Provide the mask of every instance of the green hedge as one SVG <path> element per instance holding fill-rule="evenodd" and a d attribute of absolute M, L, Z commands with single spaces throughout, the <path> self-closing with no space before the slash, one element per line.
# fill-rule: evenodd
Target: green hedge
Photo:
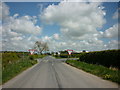
<path fill-rule="evenodd" d="M 7 65 L 12 64 L 18 62 L 20 62 L 18 61 L 26 58 L 30 60 L 33 60 L 37 58 L 42 58 L 46 55 L 37 55 L 39 54 L 30 55 L 30 53 L 28 52 L 20 52 L 10 51 L 6 51 L 1 53 L 2 55 L 2 67 L 4 67 L 4 69 Z"/>
<path fill-rule="evenodd" d="M 85 53 L 80 54 L 79 60 L 82 61 L 92 64 L 96 64 L 101 65 L 108 67 L 115 67 L 120 69 L 119 65 L 120 61 L 118 58 L 120 55 L 120 50 L 108 50 L 104 51 L 97 51 L 93 52 Z"/>
<path fill-rule="evenodd" d="M 2 52 L 2 66 L 5 67 L 9 64 L 14 63 L 21 59 L 22 58 L 30 56 L 29 55 L 29 53 L 27 52 Z"/>
<path fill-rule="evenodd" d="M 58 57 L 63 58 L 69 58 L 67 57 L 72 58 L 79 58 L 80 54 L 81 53 L 72 53 L 71 55 L 67 54 L 65 54 L 55 55 L 55 57 L 57 57 L 60 58 Z"/>

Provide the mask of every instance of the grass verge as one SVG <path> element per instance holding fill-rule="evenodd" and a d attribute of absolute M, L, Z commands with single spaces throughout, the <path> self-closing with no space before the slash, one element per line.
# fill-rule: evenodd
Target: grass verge
<path fill-rule="evenodd" d="M 100 65 L 90 64 L 87 63 L 74 60 L 67 60 L 66 63 L 70 65 L 83 70 L 90 73 L 98 76 L 104 79 L 112 81 L 117 83 L 120 84 L 120 76 L 119 78 L 120 74 L 120 71 L 118 70 L 113 70 L 106 67 Z"/>
<path fill-rule="evenodd" d="M 26 59 L 24 60 L 20 60 L 16 62 L 11 64 L 6 64 L 8 65 L 4 68 L 2 68 L 2 84 L 6 82 L 14 77 L 20 73 L 33 65 L 37 63 L 37 61 L 36 60 L 32 60 Z"/>
<path fill-rule="evenodd" d="M 0 68 L 1 66 L 0 71 L 0 85 L 6 82 L 14 77 L 20 73 L 38 62 L 37 61 L 36 59 L 38 58 L 42 58 L 46 56 L 47 55 L 41 55 L 33 54 L 35 55 L 30 55 L 29 52 L 21 52 L 11 51 L 13 52 L 9 51 L 4 51 L 6 52 L 1 52 L 0 55 Z"/>

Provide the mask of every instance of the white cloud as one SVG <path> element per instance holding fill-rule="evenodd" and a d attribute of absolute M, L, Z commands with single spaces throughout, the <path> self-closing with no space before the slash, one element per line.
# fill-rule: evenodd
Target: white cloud
<path fill-rule="evenodd" d="M 52 38 L 53 37 L 46 36 L 42 38 L 42 41 L 47 42 L 49 42 Z"/>
<path fill-rule="evenodd" d="M 65 2 L 119 2 L 119 0 L 62 0 Z"/>
<path fill-rule="evenodd" d="M 41 28 L 42 27 L 36 26 L 35 26 L 33 22 L 28 18 L 28 16 L 24 16 L 13 20 L 11 24 L 9 25 L 11 29 L 12 30 L 16 32 L 20 33 L 29 34 L 27 33 L 32 34 L 36 34 L 34 35 L 40 34 Z M 30 17 L 31 16 L 29 16 L 29 17 Z"/>
<path fill-rule="evenodd" d="M 41 27 L 36 25 L 37 19 L 37 17 L 36 16 L 32 16 L 26 15 L 21 17 L 21 16 L 18 15 L 20 14 L 16 14 L 12 16 L 9 16 L 9 13 L 5 13 L 5 16 L 6 14 L 7 18 L 2 18 L 3 22 L 4 20 L 2 27 L 2 49 L 5 50 L 28 50 L 29 48 L 33 48 L 35 42 L 41 40 L 36 36 L 39 35 L 40 35 L 42 30 L 42 28 Z M 3 5 L 4 7 L 2 9 L 7 11 L 5 12 L 9 12 L 9 8 L 4 2 Z"/>
<path fill-rule="evenodd" d="M 49 24 L 56 23 L 58 23 L 61 27 L 61 32 L 69 36 L 74 37 L 79 37 L 86 34 L 91 33 L 95 33 L 97 32 L 96 28 L 98 28 L 102 27 L 102 26 L 105 22 L 104 15 L 105 17 L 105 11 L 104 13 L 103 8 L 100 3 L 89 3 L 91 4 L 83 3 L 68 3 L 62 2 L 58 5 L 53 5 L 47 6 L 49 7 L 45 9 L 41 16 L 40 16 L 43 21 Z"/>
<path fill-rule="evenodd" d="M 118 46 L 120 46 L 120 42 L 119 42 L 116 40 L 112 40 L 108 42 L 107 47 L 109 49 L 118 49 L 119 48 L 120 49 Z"/>
<path fill-rule="evenodd" d="M 118 32 L 118 25 L 112 25 L 114 26 L 108 29 L 104 32 L 101 32 L 97 31 L 97 28 L 101 28 L 106 21 L 104 17 L 106 13 L 103 10 L 104 7 L 103 7 L 101 3 L 75 3 L 62 2 L 57 5 L 51 5 L 46 8 L 40 16 L 41 20 L 48 24 L 57 24 L 61 26 L 60 31 L 61 32 L 60 34 L 56 33 L 51 36 L 45 36 L 40 40 L 47 42 L 50 48 L 51 49 L 49 50 L 56 51 L 67 49 L 73 49 L 77 51 L 86 50 L 90 51 L 95 50 L 100 50 L 117 48 L 117 44 L 118 44 L 116 40 L 113 40 L 107 43 L 103 43 L 105 42 L 99 39 L 102 37 L 107 38 L 115 38 Z M 3 41 L 2 45 L 4 50 L 26 50 L 30 48 L 33 48 L 35 41 L 39 41 L 40 39 L 36 36 L 41 34 L 42 29 L 41 27 L 36 25 L 37 19 L 36 15 L 32 17 L 28 15 L 20 17 L 18 13 L 12 16 L 9 16 L 9 8 L 6 4 L 2 3 L 4 4 L 4 8 L 3 8 L 5 11 L 4 16 L 5 14 L 2 32 L 4 34 L 2 35 Z"/>
<path fill-rule="evenodd" d="M 16 14 L 15 13 L 13 17 L 16 18 L 20 15 L 17 13 Z"/>
<path fill-rule="evenodd" d="M 104 37 L 109 38 L 117 38 L 118 36 L 118 24 L 116 24 L 114 25 L 108 29 L 103 33 Z"/>
<path fill-rule="evenodd" d="M 49 45 L 51 49 L 51 50 L 56 51 L 67 49 L 73 49 L 78 51 L 85 50 L 91 51 L 94 50 L 103 50 L 111 48 L 116 48 L 116 44 L 114 41 L 113 46 L 110 46 L 110 45 L 113 41 L 106 43 L 102 40 L 101 39 L 100 41 L 101 37 L 108 38 L 112 38 L 116 37 L 117 33 L 118 33 L 117 28 L 119 26 L 115 25 L 104 32 L 96 30 L 98 29 L 96 28 L 101 28 L 106 22 L 105 18 L 103 17 L 107 14 L 106 13 L 103 9 L 104 8 L 101 3 L 80 3 L 76 2 L 72 3 L 64 2 L 62 2 L 57 5 L 51 5 L 46 8 L 40 16 L 44 23 L 48 24 L 52 24 L 56 23 L 61 26 L 60 30 L 61 32 L 59 35 L 59 40 L 57 34 L 52 35 L 54 36 L 49 37 Z M 48 37 L 47 38 L 48 40 Z"/>
<path fill-rule="evenodd" d="M 113 19 L 118 19 L 119 14 L 118 13 L 120 9 L 120 8 L 118 9 L 117 9 L 115 13 L 113 15 Z"/>
<path fill-rule="evenodd" d="M 56 33 L 53 35 L 54 39 L 59 40 L 59 34 Z"/>
<path fill-rule="evenodd" d="M 1 2 L 0 3 L 0 20 L 5 19 L 7 16 L 8 18 L 9 12 L 9 7 L 5 4 Z"/>
<path fill-rule="evenodd" d="M 47 41 L 48 44 L 51 51 L 56 51 L 68 49 L 72 49 L 77 51 L 86 50 L 90 51 L 95 50 L 104 50 L 105 49 L 105 45 L 103 41 L 98 39 L 95 35 L 91 36 L 87 36 L 83 39 L 79 40 L 70 39 L 66 37 L 64 37 L 60 35 L 59 34 L 59 39 L 57 40 L 53 37 L 54 35 L 50 37 L 48 36 L 43 37 L 42 40 Z"/>

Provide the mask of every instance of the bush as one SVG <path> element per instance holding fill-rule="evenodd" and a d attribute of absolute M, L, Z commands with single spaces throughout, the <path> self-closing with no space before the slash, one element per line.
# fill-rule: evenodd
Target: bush
<path fill-rule="evenodd" d="M 79 58 L 80 54 L 81 53 L 72 53 L 71 55 L 67 54 L 65 54 L 55 55 L 55 57 L 60 58 L 69 58 L 67 57 L 72 58 Z"/>
<path fill-rule="evenodd" d="M 2 55 L 2 77 L 3 75 L 2 80 L 3 84 L 4 83 L 18 74 L 29 67 L 37 63 L 37 60 L 33 60 L 39 56 L 37 55 L 29 55 L 29 53 L 27 52 L 3 52 Z"/>
<path fill-rule="evenodd" d="M 19 62 L 12 64 L 8 64 L 2 71 L 2 83 L 4 83 L 12 78 L 17 75 L 21 72 L 28 68 L 37 63 L 37 61 L 35 60 L 27 60 L 27 58 L 24 60 L 19 60 Z"/>
<path fill-rule="evenodd" d="M 34 60 L 35 56 L 34 58 L 34 55 L 30 55 L 29 58 L 30 60 Z"/>
<path fill-rule="evenodd" d="M 68 58 L 69 55 L 67 54 L 61 54 L 60 57 L 63 58 Z"/>
<path fill-rule="evenodd" d="M 97 51 L 93 52 L 85 53 L 80 54 L 79 60 L 82 61 L 87 62 L 85 63 L 95 64 L 102 65 L 108 67 L 113 67 L 120 68 L 119 65 L 120 61 L 118 59 L 120 51 L 120 50 L 107 50 L 105 51 Z"/>

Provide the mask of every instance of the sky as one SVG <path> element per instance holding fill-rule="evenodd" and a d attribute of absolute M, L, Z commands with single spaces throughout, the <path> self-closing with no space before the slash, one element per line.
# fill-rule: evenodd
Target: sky
<path fill-rule="evenodd" d="M 117 2 L 68 2 L 69 0 L 67 2 L 63 1 L 59 2 L 4 2 L 0 3 L 0 11 L 2 12 L 0 15 L 0 24 L 1 34 L 2 38 L 0 39 L 0 43 L 2 43 L 2 50 L 10 50 L 21 51 L 21 50 L 28 51 L 26 50 L 31 49 L 34 47 L 34 43 L 37 41 L 47 42 L 49 47 L 50 51 L 59 51 L 68 49 L 72 49 L 76 51 L 80 51 L 84 50 L 91 51 L 96 51 L 112 49 L 118 49 L 119 42 L 118 39 L 119 35 L 118 34 L 118 24 L 119 26 L 118 20 L 119 16 L 118 13 L 120 9 Z"/>

